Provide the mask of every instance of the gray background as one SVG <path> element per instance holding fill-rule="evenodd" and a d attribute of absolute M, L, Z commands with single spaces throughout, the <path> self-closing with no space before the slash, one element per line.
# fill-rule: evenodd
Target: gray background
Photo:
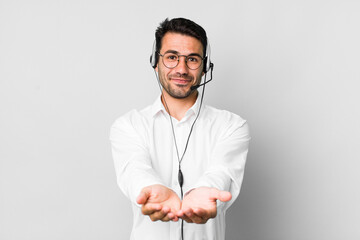
<path fill-rule="evenodd" d="M 212 49 L 212 59 L 215 64 L 214 81 L 207 85 L 205 97 L 207 104 L 233 111 L 249 121 L 253 136 L 241 195 L 227 213 L 227 239 L 256 240 L 311 240 L 360 239 L 360 152 L 360 121 L 359 68 L 360 64 L 359 1 L 296 0 L 193 1 L 132 1 L 94 0 L 50 1 L 0 0 L 0 240 L 31 240 L 128 239 L 131 226 L 130 204 L 117 187 L 108 137 L 110 125 L 117 117 L 134 108 L 140 109 L 153 102 L 159 92 L 149 60 L 156 26 L 166 17 L 187 17 L 197 22 L 207 30 Z"/>

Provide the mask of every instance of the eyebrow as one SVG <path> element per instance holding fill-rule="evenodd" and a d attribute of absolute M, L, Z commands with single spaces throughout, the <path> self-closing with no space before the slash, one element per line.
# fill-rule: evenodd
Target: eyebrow
<path fill-rule="evenodd" d="M 176 54 L 181 55 L 178 51 L 174 50 L 167 50 L 164 54 L 168 53 L 172 53 Z M 191 53 L 185 56 L 198 56 L 202 58 L 203 58 L 200 54 L 196 53 Z"/>

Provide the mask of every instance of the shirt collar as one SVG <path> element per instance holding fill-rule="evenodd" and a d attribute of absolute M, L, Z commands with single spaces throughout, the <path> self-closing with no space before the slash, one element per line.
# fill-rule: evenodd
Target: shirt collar
<path fill-rule="evenodd" d="M 162 105 L 161 97 L 161 93 L 156 99 L 153 104 L 151 108 L 152 108 L 151 112 L 153 117 L 154 117 L 160 112 L 167 113 L 163 104 Z M 192 115 L 193 114 L 197 114 L 200 106 L 201 96 L 201 95 L 199 92 L 196 101 L 192 107 L 187 111 L 184 117 L 185 119 Z"/>
<path fill-rule="evenodd" d="M 151 108 L 152 108 L 151 112 L 153 117 L 155 117 L 158 113 L 162 111 L 165 112 L 166 112 L 164 107 L 161 101 L 161 93 L 156 99 Z"/>

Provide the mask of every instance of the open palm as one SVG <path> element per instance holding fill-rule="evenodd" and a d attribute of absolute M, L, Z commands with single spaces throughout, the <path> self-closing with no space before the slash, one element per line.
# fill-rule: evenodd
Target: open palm
<path fill-rule="evenodd" d="M 231 193 L 226 191 L 221 191 L 215 188 L 204 187 L 200 187 L 192 190 L 186 194 L 182 202 L 181 210 L 177 212 L 177 216 L 183 219 L 187 222 L 200 223 L 205 223 L 211 218 L 215 218 L 217 214 L 217 210 L 216 199 L 225 202 L 231 200 Z"/>
<path fill-rule="evenodd" d="M 178 217 L 176 216 L 176 212 L 180 209 L 181 203 L 180 199 L 175 192 L 168 188 L 162 185 L 156 184 L 143 188 L 140 194 L 137 199 L 137 203 L 142 205 L 142 213 L 149 216 L 152 221 L 162 220 L 163 221 L 171 221 L 169 220 L 177 221 Z"/>

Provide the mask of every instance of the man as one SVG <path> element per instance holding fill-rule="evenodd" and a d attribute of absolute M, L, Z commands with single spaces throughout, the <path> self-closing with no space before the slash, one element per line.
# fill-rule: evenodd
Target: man
<path fill-rule="evenodd" d="M 162 87 L 161 94 L 152 105 L 140 111 L 134 110 L 121 117 L 113 124 L 110 136 L 119 187 L 131 201 L 134 215 L 131 239 L 187 239 L 225 239 L 225 212 L 238 196 L 241 186 L 250 137 L 246 121 L 232 113 L 207 106 L 202 106 L 202 96 L 197 90 L 209 67 L 205 65 L 210 56 L 206 56 L 207 46 L 207 39 L 205 30 L 194 22 L 181 18 L 162 21 L 156 32 L 156 48 L 152 57 L 152 63 Z"/>

